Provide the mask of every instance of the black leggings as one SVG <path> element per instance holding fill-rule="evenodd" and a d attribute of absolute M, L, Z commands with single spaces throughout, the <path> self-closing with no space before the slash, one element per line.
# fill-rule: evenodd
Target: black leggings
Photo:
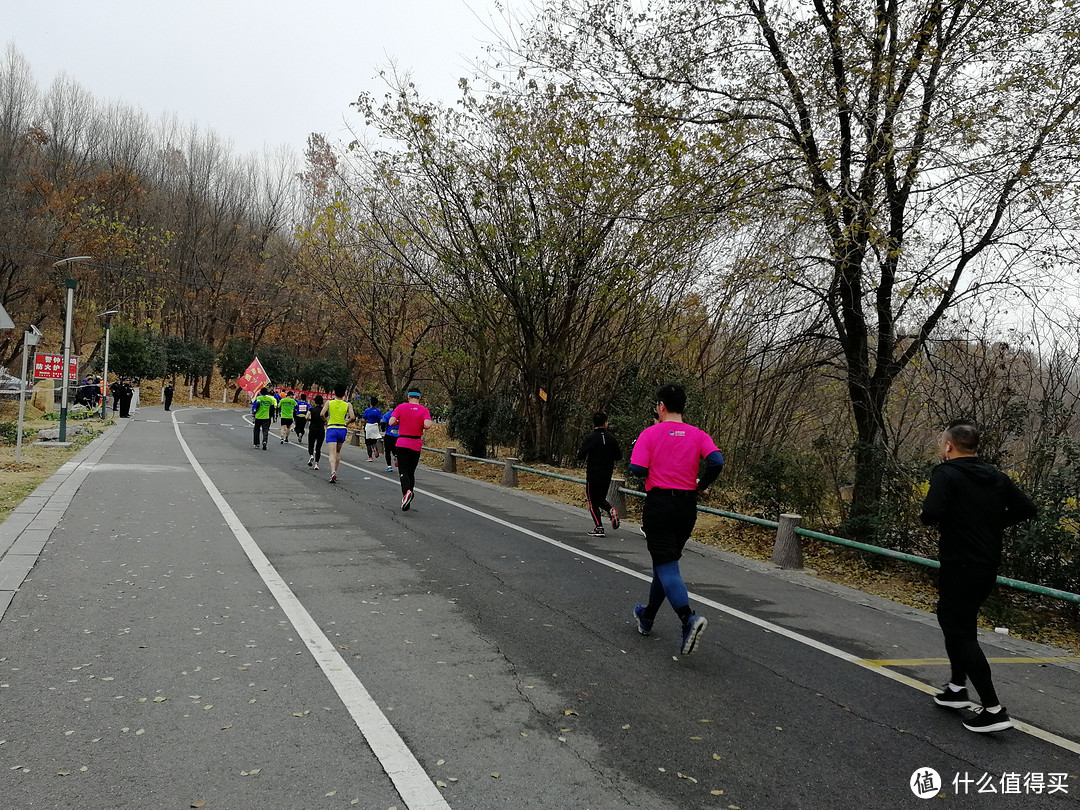
<path fill-rule="evenodd" d="M 937 607 L 937 617 L 944 636 L 946 650 L 951 666 L 950 682 L 957 686 L 964 686 L 969 678 L 985 707 L 997 706 L 999 702 L 993 684 L 990 666 L 978 641 L 977 620 L 979 609 L 994 588 L 996 580 L 996 570 L 979 567 L 971 567 L 960 564 L 944 564 L 939 571 L 939 599 Z"/>
<path fill-rule="evenodd" d="M 401 486 L 403 496 L 407 491 L 415 489 L 415 471 L 419 462 L 421 451 L 406 448 L 396 447 L 395 451 L 398 461 L 398 469 Z"/>
<path fill-rule="evenodd" d="M 396 442 L 396 437 L 388 435 L 384 435 L 384 447 L 387 465 L 389 467 L 393 465 L 393 460 L 395 452 Z"/>
<path fill-rule="evenodd" d="M 313 456 L 316 463 L 321 460 L 321 449 L 325 436 L 325 428 L 319 427 L 312 427 L 308 432 L 308 445 L 309 455 Z"/>
<path fill-rule="evenodd" d="M 266 444 L 268 439 L 270 421 L 269 417 L 264 419 L 255 419 L 253 430 L 253 444 L 260 444 L 260 431 L 262 444 Z"/>

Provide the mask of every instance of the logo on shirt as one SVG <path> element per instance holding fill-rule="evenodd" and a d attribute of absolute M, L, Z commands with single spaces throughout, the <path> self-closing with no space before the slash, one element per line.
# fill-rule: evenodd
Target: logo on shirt
<path fill-rule="evenodd" d="M 669 436 L 677 436 L 681 437 L 686 436 L 686 431 L 682 430 L 670 429 L 669 432 Z"/>

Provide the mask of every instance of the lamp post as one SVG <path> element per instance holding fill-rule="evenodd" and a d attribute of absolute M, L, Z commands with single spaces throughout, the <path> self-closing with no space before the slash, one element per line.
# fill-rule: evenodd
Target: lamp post
<path fill-rule="evenodd" d="M 65 326 L 63 352 L 62 387 L 59 432 L 59 442 L 66 442 L 66 428 L 68 404 L 68 392 L 69 384 L 68 375 L 71 351 L 71 340 L 74 298 L 74 294 L 78 284 L 77 280 L 69 277 L 65 279 L 65 285 L 67 292 Z M 63 259 L 53 263 L 53 267 L 59 269 L 72 263 L 93 260 L 91 256 L 77 256 Z"/>
<path fill-rule="evenodd" d="M 32 324 L 29 331 L 24 332 L 24 340 L 22 362 L 22 372 L 20 382 L 20 392 L 17 435 L 16 460 L 22 462 L 23 425 L 24 421 L 28 366 L 28 355 L 29 347 L 38 345 L 42 333 Z"/>
<path fill-rule="evenodd" d="M 105 336 L 104 367 L 102 385 L 103 386 L 101 404 L 101 420 L 106 418 L 106 406 L 108 387 L 108 369 L 111 321 L 114 316 L 118 314 L 118 310 L 113 309 L 102 313 L 97 317 L 104 319 L 105 327 Z"/>

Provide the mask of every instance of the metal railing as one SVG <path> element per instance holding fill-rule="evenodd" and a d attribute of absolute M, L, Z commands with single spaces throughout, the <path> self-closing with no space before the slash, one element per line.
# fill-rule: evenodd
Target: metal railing
<path fill-rule="evenodd" d="M 737 521 L 776 530 L 773 559 L 798 559 L 797 564 L 781 567 L 801 568 L 801 550 L 795 537 L 804 537 L 930 568 L 940 568 L 940 561 L 802 528 L 798 524 L 800 517 L 796 515 L 785 515 L 789 520 L 785 523 L 699 505 L 697 511 Z M 457 453 L 455 448 L 435 448 L 424 446 L 423 450 L 444 455 L 443 471 L 456 472 L 455 459 L 503 467 L 503 486 L 517 487 L 516 472 L 522 472 L 585 485 L 585 479 L 519 464 L 515 457 L 499 461 Z M 1080 604 L 1080 594 L 998 575 L 997 583 L 1018 590 Z M 644 498 L 647 493 L 618 485 L 619 479 L 614 479 L 609 495 L 627 495 Z M 795 549 L 790 548 L 791 543 L 796 545 Z M 788 549 L 780 548 L 787 543 Z"/>

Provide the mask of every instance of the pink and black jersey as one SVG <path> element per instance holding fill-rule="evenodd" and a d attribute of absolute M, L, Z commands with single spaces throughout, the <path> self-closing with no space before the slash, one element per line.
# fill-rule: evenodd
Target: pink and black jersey
<path fill-rule="evenodd" d="M 396 447 L 418 451 L 422 450 L 422 437 L 425 421 L 430 419 L 430 413 L 426 407 L 417 403 L 404 402 L 398 405 L 390 416 L 398 420 L 398 437 Z"/>
<path fill-rule="evenodd" d="M 704 431 L 692 425 L 681 422 L 667 421 L 646 428 L 639 436 L 633 448 L 630 461 L 631 465 L 647 468 L 646 491 L 656 488 L 682 490 L 695 490 L 700 460 L 719 450 L 710 436 Z"/>

